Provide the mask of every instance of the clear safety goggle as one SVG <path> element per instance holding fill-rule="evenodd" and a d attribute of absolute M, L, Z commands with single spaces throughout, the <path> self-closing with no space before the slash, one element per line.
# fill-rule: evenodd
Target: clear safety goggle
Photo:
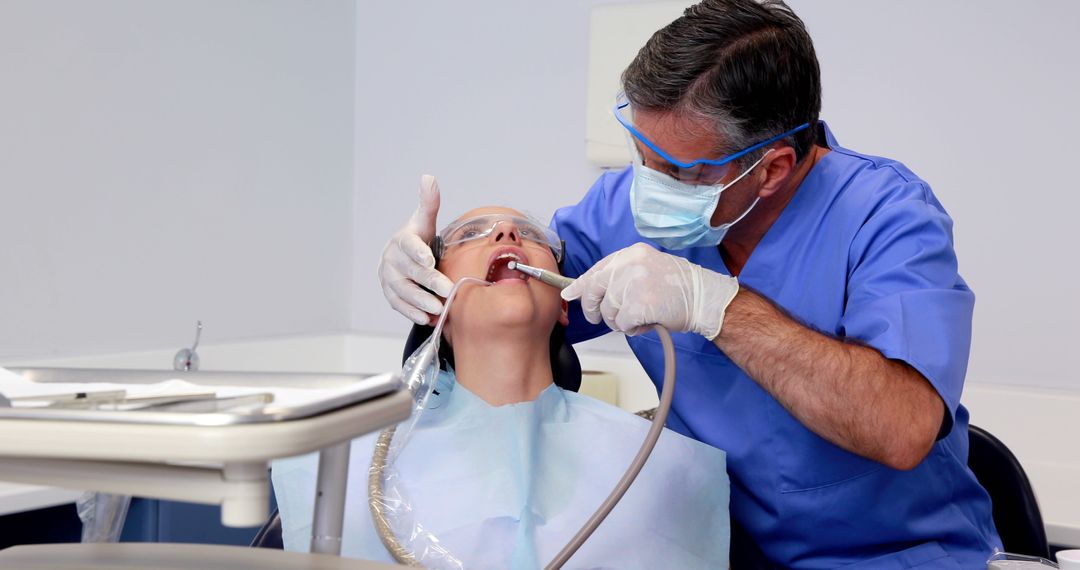
<path fill-rule="evenodd" d="M 681 161 L 671 156 L 633 126 L 633 108 L 624 93 L 620 92 L 616 98 L 616 103 L 612 111 L 615 117 L 628 133 L 628 139 L 634 159 L 645 166 L 663 173 L 683 182 L 699 185 L 717 185 L 727 176 L 734 161 L 748 154 L 775 142 L 799 132 L 809 127 L 809 123 L 805 123 L 785 132 L 757 143 L 735 153 L 716 159 L 698 159 L 688 162 Z M 665 160 L 667 165 L 654 165 L 646 164 L 638 146 L 639 142 Z"/>
<path fill-rule="evenodd" d="M 437 235 L 431 247 L 437 260 L 452 248 L 489 237 L 498 228 L 504 231 L 515 230 L 520 238 L 549 248 L 558 263 L 562 260 L 564 243 L 555 232 L 535 219 L 505 214 L 489 214 L 462 219 L 448 226 Z"/>

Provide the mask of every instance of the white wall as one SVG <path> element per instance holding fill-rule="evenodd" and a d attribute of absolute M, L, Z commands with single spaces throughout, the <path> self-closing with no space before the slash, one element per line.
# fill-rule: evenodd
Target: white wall
<path fill-rule="evenodd" d="M 382 245 L 415 206 L 417 179 L 424 171 L 439 175 L 444 191 L 443 222 L 478 203 L 511 203 L 543 217 L 580 197 L 600 172 L 584 159 L 587 26 L 591 1 L 422 3 L 284 2 L 8 0 L 0 6 L 0 212 L 0 358 L 28 358 L 170 348 L 188 342 L 193 319 L 207 321 L 207 342 L 345 330 L 400 337 L 408 325 L 382 302 L 374 271 Z M 1072 71 L 1080 42 L 1072 32 L 1080 6 L 1067 0 L 1037 2 L 792 0 L 814 37 L 824 69 L 824 114 L 845 146 L 901 159 L 930 182 L 955 219 L 961 270 L 978 295 L 970 380 L 1056 387 L 1075 386 L 1077 379 L 1065 356 L 1080 320 L 1072 218 L 1080 200 L 1071 185 L 1072 143 L 1080 123 L 1074 102 L 1080 81 Z"/>
<path fill-rule="evenodd" d="M 548 219 L 557 207 L 577 202 L 601 171 L 586 162 L 584 147 L 586 52 L 589 8 L 595 1 L 561 0 L 540 3 L 497 0 L 469 2 L 386 2 L 367 5 L 358 13 L 358 76 L 363 86 L 357 96 L 357 177 L 355 270 L 357 298 L 351 319 L 356 331 L 401 334 L 408 324 L 384 304 L 375 273 L 382 245 L 415 208 L 419 176 L 426 172 L 438 176 L 443 194 L 442 225 L 468 209 L 485 204 L 507 204 Z"/>
<path fill-rule="evenodd" d="M 0 12 L 0 357 L 67 355 L 173 347 L 190 342 L 196 318 L 206 322 L 206 341 L 348 329 L 351 296 L 352 108 L 355 50 L 355 3 L 345 0 L 312 3 L 277 0 L 144 2 L 139 0 L 4 0 Z"/>
<path fill-rule="evenodd" d="M 1080 119 L 1078 73 L 1080 4 L 1067 0 L 1041 0 L 1037 2 L 975 1 L 827 1 L 797 0 L 791 3 L 810 28 L 823 67 L 824 116 L 844 146 L 901 160 L 931 184 L 953 219 L 961 272 L 976 293 L 975 327 L 968 379 L 972 381 L 1051 387 L 1080 387 L 1080 378 L 1070 357 L 1080 324 L 1080 273 L 1076 218 L 1080 203 L 1074 171 Z"/>

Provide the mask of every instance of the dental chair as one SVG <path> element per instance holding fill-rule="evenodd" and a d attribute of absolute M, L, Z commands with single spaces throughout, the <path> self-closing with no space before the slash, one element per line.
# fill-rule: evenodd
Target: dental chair
<path fill-rule="evenodd" d="M 992 516 L 1006 552 L 1049 558 L 1048 542 L 1040 510 L 1031 484 L 1023 468 L 1013 453 L 998 439 L 982 428 L 968 424 L 969 443 L 968 466 L 992 499 Z M 732 546 L 731 567 L 755 570 L 766 570 L 772 567 L 761 552 L 754 549 L 747 533 L 732 520 Z"/>
<path fill-rule="evenodd" d="M 1038 504 L 1031 484 L 1023 468 L 1013 453 L 998 439 L 985 430 L 969 424 L 969 445 L 968 466 L 992 499 L 992 516 L 1006 552 L 1049 558 L 1048 540 Z"/>
<path fill-rule="evenodd" d="M 550 344 L 553 378 L 555 384 L 563 389 L 576 392 L 580 389 L 582 375 L 580 362 L 576 353 L 571 344 L 566 341 L 565 328 L 561 325 L 556 325 L 551 337 Z M 251 543 L 252 547 L 262 548 L 283 549 L 281 521 L 279 513 L 275 508 L 268 520 L 257 533 Z M 429 326 L 414 325 L 408 337 L 403 351 L 402 362 L 404 363 L 423 342 L 429 338 L 434 329 Z M 446 364 L 453 366 L 453 353 L 446 342 L 440 344 L 440 361 L 444 368 Z"/>

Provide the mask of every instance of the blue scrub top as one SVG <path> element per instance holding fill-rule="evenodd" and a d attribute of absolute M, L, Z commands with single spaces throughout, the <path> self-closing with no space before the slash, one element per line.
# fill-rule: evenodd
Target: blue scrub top
<path fill-rule="evenodd" d="M 982 568 L 1000 542 L 993 523 L 989 497 L 966 466 L 968 412 L 959 404 L 969 354 L 974 296 L 958 273 L 951 220 L 926 183 L 897 161 L 864 155 L 840 147 L 827 127 L 821 122 L 822 138 L 831 150 L 811 170 L 784 211 L 757 246 L 739 276 L 739 282 L 760 292 L 808 326 L 836 336 L 855 339 L 915 368 L 929 380 L 949 408 L 944 432 L 924 462 L 909 472 L 898 471 L 843 450 L 808 430 L 709 341 L 696 334 L 675 334 L 678 381 L 668 427 L 727 451 L 731 486 L 731 513 L 775 563 L 793 568 L 916 568 Z M 566 242 L 565 274 L 576 277 L 607 255 L 640 241 L 718 272 L 730 274 L 716 247 L 664 250 L 637 233 L 628 201 L 632 170 L 604 173 L 579 204 L 557 210 L 551 225 Z M 626 339 L 653 382 L 659 385 L 664 371 L 661 347 L 654 333 Z M 584 319 L 578 303 L 572 304 L 568 338 L 575 343 L 611 332 L 604 324 L 592 325 Z"/>

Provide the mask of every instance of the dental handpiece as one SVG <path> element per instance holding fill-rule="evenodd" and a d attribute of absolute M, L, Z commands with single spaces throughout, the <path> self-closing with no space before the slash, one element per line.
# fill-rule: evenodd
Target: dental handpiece
<path fill-rule="evenodd" d="M 564 289 L 574 282 L 574 279 L 560 275 L 552 271 L 523 264 L 516 261 L 510 261 L 507 266 L 510 270 L 516 270 L 537 279 L 546 284 L 561 290 Z"/>

